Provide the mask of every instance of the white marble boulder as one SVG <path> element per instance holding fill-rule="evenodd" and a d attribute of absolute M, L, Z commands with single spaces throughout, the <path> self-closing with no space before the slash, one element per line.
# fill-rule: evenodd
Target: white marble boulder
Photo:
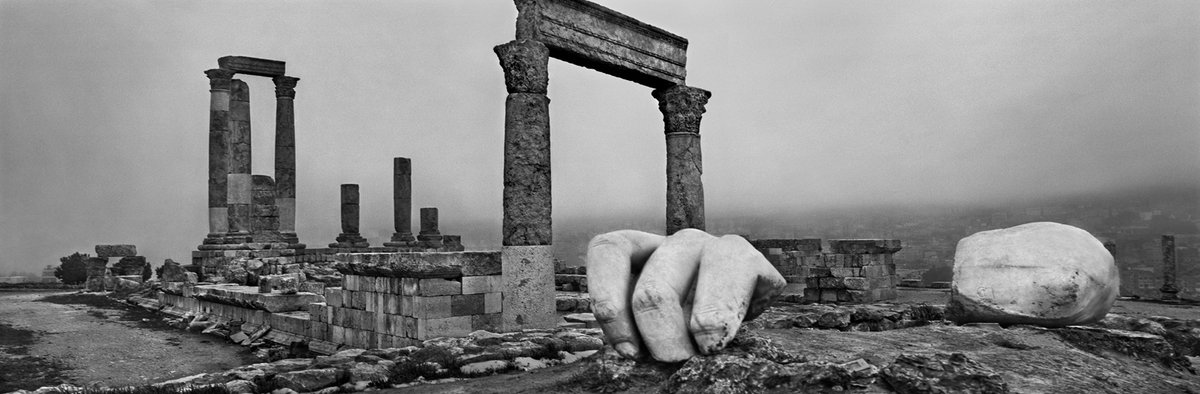
<path fill-rule="evenodd" d="M 1112 306 L 1118 294 L 1120 278 L 1113 257 L 1095 237 L 1080 228 L 1052 222 L 1035 222 L 1004 229 L 979 232 L 959 241 L 954 258 L 954 274 L 950 300 L 947 306 L 947 318 L 958 323 L 989 322 L 1004 324 L 1029 324 L 1049 327 L 1088 324 L 1102 320 Z"/>

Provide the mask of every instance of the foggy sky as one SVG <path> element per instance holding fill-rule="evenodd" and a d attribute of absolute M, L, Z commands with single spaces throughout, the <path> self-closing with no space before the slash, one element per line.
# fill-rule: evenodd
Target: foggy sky
<path fill-rule="evenodd" d="M 99 243 L 133 243 L 157 265 L 166 257 L 185 263 L 206 233 L 208 82 L 203 72 L 227 54 L 286 60 L 288 74 L 301 78 L 295 91 L 298 233 L 311 248 L 328 244 L 338 232 L 338 184 L 361 184 L 363 233 L 376 245 L 391 233 L 391 157 L 413 158 L 413 207 L 440 207 L 443 233 L 475 234 L 463 240 L 474 247 L 499 244 L 504 91 L 503 74 L 491 47 L 512 40 L 515 7 L 508 1 L 188 2 L 111 1 L 91 2 L 4 0 L 0 2 L 0 271 L 38 268 Z M 792 212 L 884 204 L 970 204 L 1063 195 L 1093 194 L 1166 184 L 1195 186 L 1200 163 L 1200 3 L 1193 1 L 753 1 L 731 2 L 603 0 L 599 3 L 689 39 L 687 84 L 713 91 L 702 125 L 706 203 L 709 220 L 751 212 Z M 665 154 L 661 116 L 648 88 L 552 59 L 550 79 L 555 227 L 595 215 L 663 218 Z M 273 174 L 274 85 L 266 78 L 246 76 L 251 97 L 255 174 Z"/>

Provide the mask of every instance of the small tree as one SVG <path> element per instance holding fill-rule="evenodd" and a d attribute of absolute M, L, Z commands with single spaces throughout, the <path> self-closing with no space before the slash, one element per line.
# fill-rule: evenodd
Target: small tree
<path fill-rule="evenodd" d="M 148 262 L 143 266 L 143 270 L 141 274 L 143 281 L 143 282 L 148 281 L 151 277 L 153 273 L 152 269 L 149 263 Z"/>
<path fill-rule="evenodd" d="M 87 273 L 86 262 L 90 256 L 87 254 L 81 254 L 77 252 L 72 255 L 60 258 L 61 265 L 55 269 L 55 277 L 59 278 L 64 284 L 76 284 L 83 283 L 87 278 Z"/>

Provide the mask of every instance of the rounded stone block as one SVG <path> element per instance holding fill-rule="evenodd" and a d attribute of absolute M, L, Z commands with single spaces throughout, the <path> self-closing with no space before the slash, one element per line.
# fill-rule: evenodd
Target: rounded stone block
<path fill-rule="evenodd" d="M 502 305 L 503 325 L 504 332 L 525 329 L 545 329 L 555 327 L 557 323 L 554 281 L 553 251 L 551 246 L 502 246 L 501 251 L 501 259 L 504 293 Z"/>
<path fill-rule="evenodd" d="M 1120 279 L 1113 259 L 1101 242 L 1086 231 L 1069 225 L 1047 222 L 1035 222 L 1005 229 L 980 232 L 959 241 L 954 258 L 954 273 L 950 300 L 947 305 L 947 318 L 956 322 L 991 322 L 1005 324 L 1031 324 L 1051 327 L 1089 324 L 1103 319 L 1114 303 L 1118 292 Z"/>

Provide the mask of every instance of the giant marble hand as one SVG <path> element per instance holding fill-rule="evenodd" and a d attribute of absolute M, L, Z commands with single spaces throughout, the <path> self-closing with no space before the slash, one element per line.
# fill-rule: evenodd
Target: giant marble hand
<path fill-rule="evenodd" d="M 709 354 L 723 348 L 734 337 L 743 321 L 752 319 L 765 310 L 787 283 L 779 273 L 747 240 L 735 235 L 717 237 L 696 229 L 685 229 L 667 237 L 633 230 L 622 230 L 598 235 L 591 240 L 587 254 L 588 285 L 594 314 L 604 331 L 609 342 L 622 356 L 637 359 L 650 355 L 664 363 L 682 361 L 698 353 Z"/>

